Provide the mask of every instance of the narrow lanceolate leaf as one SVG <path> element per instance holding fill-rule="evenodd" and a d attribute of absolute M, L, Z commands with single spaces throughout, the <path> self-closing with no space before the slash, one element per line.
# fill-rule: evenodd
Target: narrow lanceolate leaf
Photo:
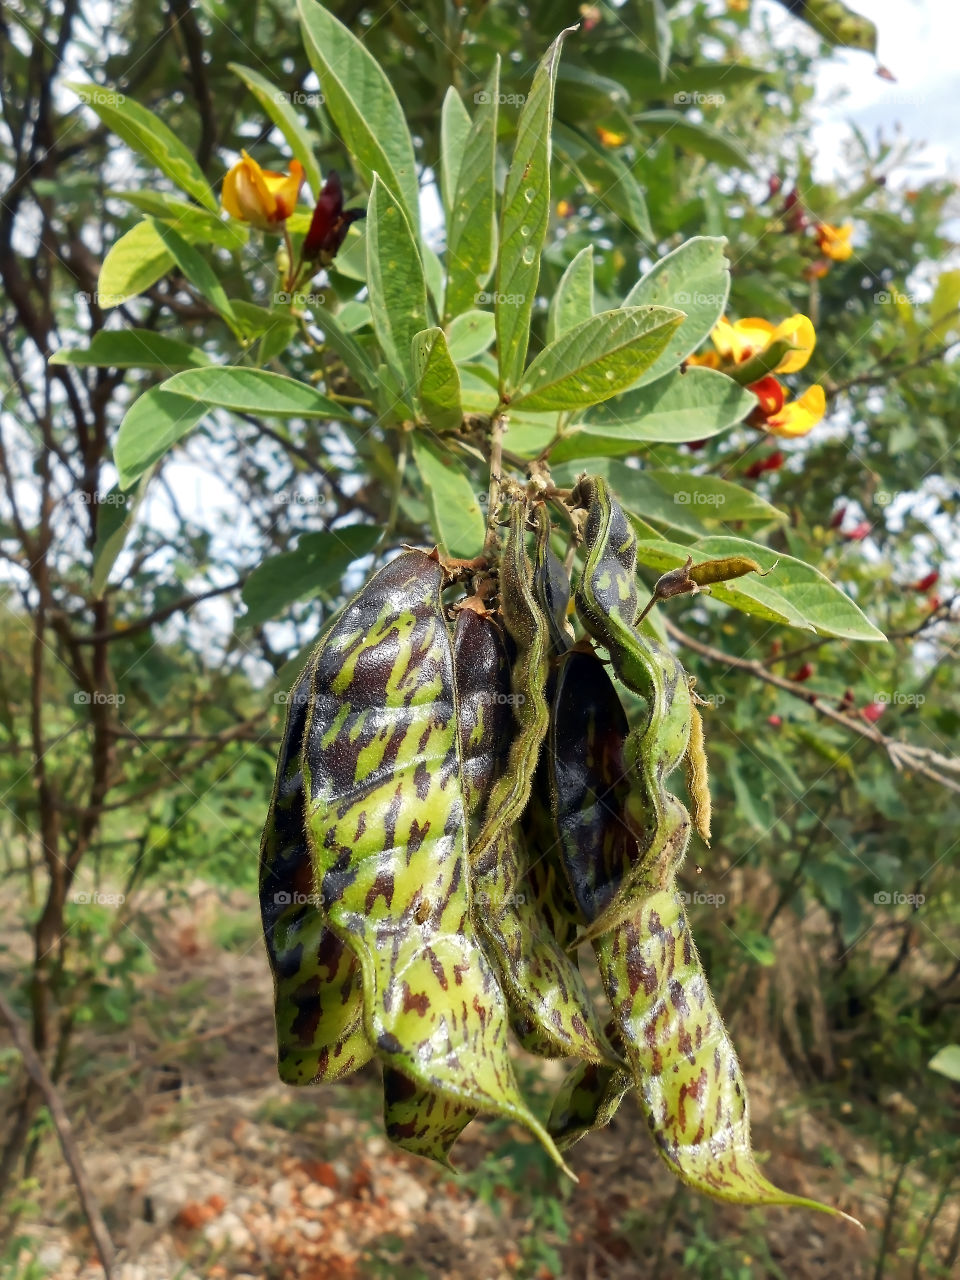
<path fill-rule="evenodd" d="M 48 363 L 84 366 L 125 368 L 132 367 L 148 367 L 163 368 L 170 372 L 180 369 L 209 365 L 210 359 L 205 353 L 177 339 L 145 329 L 126 328 L 118 330 L 102 330 L 93 335 L 88 347 L 62 349 L 52 354 Z"/>
<path fill-rule="evenodd" d="M 696 563 L 713 558 L 746 557 L 758 563 L 767 574 L 764 578 L 754 574 L 710 586 L 711 595 L 718 600 L 752 616 L 847 639 L 877 642 L 886 639 L 851 599 L 816 568 L 792 557 L 776 553 L 759 543 L 739 538 L 718 535 L 703 538 L 688 547 L 665 540 L 643 541 L 637 544 L 637 556 L 641 563 L 661 572 L 680 567 L 691 554 Z"/>
<path fill-rule="evenodd" d="M 101 266 L 97 287 L 97 304 L 105 310 L 118 306 L 148 289 L 172 268 L 174 260 L 157 231 L 153 219 L 147 219 L 138 223 L 117 239 L 108 251 Z"/>
<path fill-rule="evenodd" d="M 447 216 L 447 280 L 444 309 L 447 317 L 455 316 L 477 305 L 479 292 L 486 286 L 493 268 L 496 252 L 495 173 L 497 124 L 499 96 L 499 59 L 498 55 L 484 90 L 476 95 L 477 106 L 473 122 L 464 143 L 451 204 Z"/>
<path fill-rule="evenodd" d="M 514 734 L 504 772 L 493 782 L 487 801 L 485 823 L 471 850 L 475 921 L 485 949 L 497 968 L 510 1003 L 512 1024 L 522 1044 L 530 1051 L 551 1056 L 572 1055 L 594 1061 L 617 1061 L 605 1039 L 588 992 L 576 964 L 551 932 L 523 878 L 527 859 L 518 821 L 528 798 L 549 715 L 545 697 L 549 663 L 547 622 L 532 593 L 531 573 L 524 543 L 526 502 L 514 504 L 500 569 L 501 612 L 518 651 L 507 695 L 495 686 L 487 696 L 495 701 L 499 695 L 513 706 Z M 483 696 L 476 684 L 491 661 L 458 667 L 458 688 Z M 491 651 L 501 652 L 490 620 L 477 616 L 477 645 L 487 644 Z"/>
<path fill-rule="evenodd" d="M 375 174 L 366 219 L 367 276 L 372 322 L 381 349 L 387 362 L 401 378 L 404 396 L 412 396 L 415 379 L 411 350 L 414 335 L 427 327 L 427 292 L 422 263 L 411 226 L 396 198 Z"/>
<path fill-rule="evenodd" d="M 829 1206 L 779 1190 L 762 1175 L 752 1151 L 745 1085 L 737 1056 L 708 986 L 678 891 L 673 886 L 649 894 L 632 918 L 594 943 L 601 973 L 623 1039 L 643 1112 L 660 1155 L 679 1178 L 699 1191 L 736 1203 L 798 1206 L 838 1213 Z"/>
<path fill-rule="evenodd" d="M 272 122 L 280 131 L 289 145 L 293 155 L 300 161 L 314 197 L 318 196 L 322 183 L 322 175 L 316 159 L 315 142 L 302 124 L 297 113 L 286 94 L 280 92 L 274 84 L 256 71 L 241 64 L 229 63 L 228 68 L 243 81 Z"/>
<path fill-rule="evenodd" d="M 551 343 L 568 330 L 590 318 L 594 313 L 594 275 L 593 248 L 592 244 L 579 251 L 565 269 L 549 305 L 547 328 L 547 342 Z"/>
<path fill-rule="evenodd" d="M 349 407 L 337 403 L 307 383 L 287 376 L 244 366 L 208 366 L 202 369 L 187 370 L 167 380 L 163 385 L 165 391 L 202 402 L 205 406 L 218 407 L 264 416 L 285 418 L 292 417 L 320 418 L 351 422 L 355 420 Z"/>
<path fill-rule="evenodd" d="M 400 200 L 409 223 L 419 238 L 419 193 L 413 145 L 400 102 L 383 70 L 354 34 L 316 0 L 298 0 L 305 49 L 321 84 L 325 105 L 349 156 L 367 185 L 371 185 L 376 172 Z"/>
<path fill-rule="evenodd" d="M 675 310 L 658 307 L 625 307 L 597 314 L 568 330 L 543 349 L 527 369 L 520 392 L 512 398 L 512 407 L 532 411 L 576 409 L 607 400 L 635 382 L 640 373 L 656 361 L 683 320 L 683 314 Z"/>
<path fill-rule="evenodd" d="M 549 225 L 551 138 L 554 92 L 562 42 L 572 28 L 563 31 L 549 48 L 537 70 L 519 118 L 516 142 L 502 201 L 496 283 L 495 313 L 501 394 L 512 393 L 521 381 L 529 340 L 530 323 L 539 278 L 540 258 Z"/>
<path fill-rule="evenodd" d="M 126 489 L 179 440 L 193 429 L 207 412 L 207 406 L 194 400 L 167 392 L 160 387 L 152 387 L 134 401 L 122 419 L 114 446 L 114 459 L 121 487 Z"/>
<path fill-rule="evenodd" d="M 109 198 L 123 201 L 143 213 L 157 218 L 172 225 L 191 243 L 211 244 L 231 250 L 243 248 L 249 239 L 249 228 L 244 224 L 213 212 L 209 209 L 155 190 L 111 189 L 104 193 Z"/>
<path fill-rule="evenodd" d="M 485 518 L 478 499 L 477 486 L 462 461 L 430 439 L 428 433 L 414 431 L 411 438 L 414 462 L 420 474 L 433 532 L 439 546 L 450 556 L 469 558 L 480 554 L 485 536 Z"/>
<path fill-rule="evenodd" d="M 415 334 L 412 341 L 412 361 L 417 395 L 426 420 L 432 429 L 438 432 L 455 431 L 462 425 L 463 416 L 460 374 L 449 353 L 446 337 L 442 329 L 434 327 Z"/>
<path fill-rule="evenodd" d="M 466 141 L 471 129 L 471 118 L 456 88 L 451 85 L 447 90 L 441 107 L 440 126 L 440 183 L 441 195 L 448 224 L 451 217 L 456 195 L 458 177 L 463 158 Z"/>
<path fill-rule="evenodd" d="M 627 821 L 639 844 L 638 855 L 613 898 L 591 922 L 586 936 L 595 937 L 611 927 L 629 910 L 633 892 L 666 882 L 682 861 L 689 840 L 690 818 L 685 806 L 663 785 L 686 753 L 690 729 L 690 693 L 684 670 L 669 650 L 640 634 L 634 623 L 639 606 L 636 581 L 636 536 L 626 516 L 601 477 L 585 477 L 573 495 L 587 510 L 584 538 L 587 558 L 574 597 L 580 621 L 595 640 L 607 647 L 615 673 L 624 684 L 646 700 L 646 716 L 629 737 L 624 758 L 632 785 L 626 809 Z"/>
<path fill-rule="evenodd" d="M 130 147 L 156 166 L 181 189 L 213 211 L 217 210 L 217 200 L 208 182 L 186 144 L 153 113 L 123 94 L 94 84 L 68 84 L 85 104 L 95 111 L 106 126 Z"/>
<path fill-rule="evenodd" d="M 683 373 L 675 372 L 609 401 L 590 411 L 587 419 L 574 424 L 550 452 L 551 463 L 591 457 L 616 456 L 636 453 L 638 444 L 645 442 L 683 442 L 709 438 L 743 420 L 756 405 L 756 398 L 724 374 L 710 369 L 692 367 Z"/>
<path fill-rule="evenodd" d="M 624 299 L 624 306 L 650 305 L 677 308 L 685 313 L 685 320 L 676 330 L 659 358 L 641 371 L 637 381 L 641 386 L 667 374 L 702 344 L 724 312 L 730 286 L 729 263 L 724 253 L 726 239 L 714 237 L 693 237 L 660 260 L 641 278 Z"/>
<path fill-rule="evenodd" d="M 149 219 L 175 264 L 186 277 L 217 311 L 238 337 L 242 336 L 243 327 L 235 313 L 223 287 L 206 258 L 191 245 L 172 227 L 157 219 Z"/>
<path fill-rule="evenodd" d="M 421 552 L 404 552 L 374 576 L 332 624 L 318 647 L 310 682 L 311 707 L 303 753 L 308 838 L 318 887 L 330 926 L 358 958 L 363 979 L 365 1031 L 385 1067 L 400 1071 L 417 1085 L 466 1106 L 515 1119 L 532 1130 L 559 1161 L 552 1142 L 524 1104 L 514 1079 L 507 1051 L 507 1016 L 502 993 L 475 935 L 469 916 L 470 890 L 466 860 L 465 816 L 452 651 L 440 594 L 444 574 L 437 560 Z"/>
<path fill-rule="evenodd" d="M 313 884 L 313 871 L 306 836 L 306 814 L 301 759 L 313 665 L 311 659 L 288 697 L 286 720 L 271 803 L 261 843 L 259 893 L 264 936 L 274 984 L 279 1077 L 287 1084 L 300 1085 L 340 1079 L 369 1061 L 373 1051 L 363 1032 L 363 1001 L 359 966 L 353 954 L 327 926 Z"/>
<path fill-rule="evenodd" d="M 399 1070 L 385 1067 L 383 1080 L 385 1130 L 390 1141 L 408 1152 L 431 1159 L 452 1169 L 449 1155 L 464 1128 L 476 1114 L 476 1110 L 437 1091 L 423 1088 Z"/>

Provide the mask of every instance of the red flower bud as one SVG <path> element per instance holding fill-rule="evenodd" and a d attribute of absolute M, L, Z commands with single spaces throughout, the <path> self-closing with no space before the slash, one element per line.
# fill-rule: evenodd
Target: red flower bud
<path fill-rule="evenodd" d="M 337 171 L 331 170 L 318 197 L 302 250 L 304 260 L 311 261 L 321 259 L 327 262 L 331 261 L 344 242 L 348 229 L 353 222 L 365 216 L 365 211 L 361 209 L 344 210 L 342 185 Z"/>
<path fill-rule="evenodd" d="M 809 662 L 805 662 L 789 677 L 792 681 L 799 682 L 805 682 L 814 674 L 814 666 Z"/>
<path fill-rule="evenodd" d="M 935 570 L 930 572 L 910 586 L 912 590 L 919 593 L 925 593 L 936 584 L 939 578 L 939 572 Z"/>
<path fill-rule="evenodd" d="M 872 526 L 868 521 L 861 521 L 851 529 L 842 535 L 847 541 L 860 541 L 866 538 L 870 534 Z"/>
<path fill-rule="evenodd" d="M 846 511 L 846 506 L 844 505 L 836 509 L 830 520 L 830 528 L 836 529 L 842 524 Z"/>
<path fill-rule="evenodd" d="M 768 181 L 769 197 L 772 198 L 778 194 L 782 186 L 782 178 L 777 174 L 772 174 Z"/>
<path fill-rule="evenodd" d="M 885 703 L 873 702 L 863 708 L 861 712 L 862 717 L 871 723 L 876 723 L 884 712 L 885 708 Z"/>
<path fill-rule="evenodd" d="M 941 607 L 942 601 L 940 595 L 934 594 L 928 598 L 928 605 L 931 612 L 934 612 Z"/>
<path fill-rule="evenodd" d="M 767 472 L 779 470 L 782 466 L 785 460 L 783 453 L 778 450 L 762 458 L 756 460 L 743 474 L 748 478 L 756 478 Z"/>
<path fill-rule="evenodd" d="M 768 717 L 767 723 L 775 728 L 779 728 L 782 724 L 782 718 L 778 715 L 775 714 Z"/>

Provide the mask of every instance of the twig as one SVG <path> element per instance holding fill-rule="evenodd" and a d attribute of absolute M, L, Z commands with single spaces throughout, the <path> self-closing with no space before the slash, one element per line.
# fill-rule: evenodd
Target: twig
<path fill-rule="evenodd" d="M 743 671 L 790 694 L 811 706 L 817 713 L 882 748 L 897 771 L 909 768 L 950 791 L 960 794 L 960 778 L 952 778 L 939 771 L 960 772 L 960 761 L 953 757 L 946 757 L 930 750 L 894 740 L 881 732 L 871 724 L 840 712 L 807 687 L 771 672 L 760 662 L 732 655 L 691 637 L 665 617 L 664 624 L 668 634 L 680 644 L 712 662 Z"/>
<path fill-rule="evenodd" d="M 75 1140 L 71 1123 L 53 1083 L 31 1043 L 26 1028 L 0 991 L 0 1012 L 9 1029 L 15 1045 L 22 1057 L 28 1074 L 42 1093 L 54 1123 L 65 1160 L 69 1168 L 107 1280 L 111 1278 L 115 1248 L 88 1180 Z"/>

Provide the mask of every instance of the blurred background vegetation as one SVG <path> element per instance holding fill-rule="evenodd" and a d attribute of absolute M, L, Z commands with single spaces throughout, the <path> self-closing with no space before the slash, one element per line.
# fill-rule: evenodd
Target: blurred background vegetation
<path fill-rule="evenodd" d="M 496 1124 L 464 1139 L 460 1183 L 378 1146 L 378 1091 L 368 1069 L 338 1093 L 289 1090 L 273 1081 L 269 979 L 257 935 L 256 866 L 290 666 L 356 580 L 349 569 L 318 594 L 300 536 L 337 520 L 386 525 L 397 460 L 377 430 L 352 443 L 326 424 L 213 415 L 157 468 L 134 502 L 117 496 L 110 446 L 126 406 L 160 372 L 47 364 L 49 354 L 122 322 L 175 334 L 216 354 L 226 339 L 221 321 L 174 271 L 113 313 L 99 307 L 96 278 L 105 252 L 167 185 L 75 100 L 71 79 L 111 86 L 153 109 L 191 148 L 215 188 L 242 146 L 278 170 L 290 159 L 281 136 L 230 64 L 246 65 L 281 86 L 314 137 L 321 169 L 351 167 L 323 113 L 291 3 L 11 2 L 0 19 L 4 114 L 0 134 L 0 389 L 0 801 L 3 989 L 70 1112 L 114 1237 L 145 1275 L 629 1276 L 952 1276 L 960 1262 L 958 1070 L 942 1052 L 960 1037 L 960 904 L 957 887 L 960 772 L 938 778 L 898 766 L 897 741 L 949 758 L 960 723 L 957 615 L 960 278 L 955 252 L 957 185 L 922 173 L 908 140 L 850 132 L 834 181 L 824 182 L 810 131 L 813 83 L 833 49 L 779 5 L 626 3 L 329 4 L 386 67 L 416 133 L 427 225 L 443 243 L 435 184 L 440 104 L 451 82 L 470 102 L 499 51 L 504 59 L 504 142 L 537 60 L 561 26 L 582 22 L 565 50 L 558 84 L 552 234 L 541 279 L 539 325 L 562 270 L 585 244 L 596 246 L 598 306 L 615 305 L 649 264 L 693 234 L 726 235 L 732 270 L 731 317 L 810 315 L 819 341 L 807 374 L 827 389 L 828 416 L 802 441 L 774 441 L 746 425 L 695 446 L 640 446 L 639 464 L 709 472 L 752 487 L 791 515 L 769 544 L 819 565 L 891 639 L 885 646 L 816 639 L 685 599 L 668 614 L 708 712 L 716 839 L 685 872 L 695 934 L 757 1099 L 759 1147 L 812 1190 L 862 1218 L 868 1231 L 716 1206 L 669 1185 L 633 1110 L 572 1153 L 582 1188 L 563 1188 L 535 1151 Z M 2 1264 L 11 1277 L 98 1275 L 42 1095 L 9 1040 L 0 1049 Z M 225 1171 L 276 1215 L 309 1202 L 302 1181 L 368 1209 L 372 1225 L 308 1264 L 306 1250 L 259 1242 L 245 1265 L 245 1236 L 210 1229 L 232 1197 L 211 1192 L 210 1170 Z M 217 266 L 229 292 L 269 298 L 271 241 L 221 249 Z M 853 223 L 851 257 L 823 258 L 814 227 Z M 268 603 L 240 593 L 258 564 L 284 551 Z M 397 537 L 428 541 L 424 504 L 412 495 L 400 509 Z M 316 354 L 294 340 L 275 367 L 309 378 Z M 408 1210 L 394 1221 L 374 1220 L 393 1183 L 403 1173 Z M 362 287 L 346 263 L 324 286 L 343 304 Z M 162 1195 L 163 1155 L 184 1173 L 181 1202 Z M 825 705 L 879 733 L 860 734 L 820 713 Z M 875 74 L 866 52 L 851 56 L 850 75 Z M 648 518 L 672 533 L 669 510 Z"/>

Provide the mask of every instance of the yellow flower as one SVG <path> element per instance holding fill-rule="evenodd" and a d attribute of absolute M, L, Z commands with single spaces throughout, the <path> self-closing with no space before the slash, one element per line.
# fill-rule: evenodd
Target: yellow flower
<path fill-rule="evenodd" d="M 624 133 L 620 133 L 612 131 L 602 127 L 597 127 L 596 132 L 599 139 L 603 146 L 608 147 L 616 147 L 621 146 L 626 140 L 628 136 Z"/>
<path fill-rule="evenodd" d="M 243 150 L 242 157 L 225 175 L 222 190 L 222 206 L 230 216 L 265 230 L 277 229 L 293 213 L 304 179 L 304 172 L 299 160 L 291 161 L 289 175 L 264 169 Z"/>
<path fill-rule="evenodd" d="M 813 325 L 809 318 L 801 314 L 795 314 L 776 326 L 763 318 L 753 317 L 731 323 L 725 318 L 721 319 L 711 333 L 711 338 L 721 359 L 734 364 L 739 364 L 763 352 L 774 343 L 785 341 L 795 348 L 785 355 L 772 372 L 791 373 L 802 369 L 808 362 L 814 348 L 816 339 Z"/>
<path fill-rule="evenodd" d="M 750 7 L 750 0 L 727 0 L 727 7 L 729 12 L 740 13 L 747 12 Z"/>
<path fill-rule="evenodd" d="M 779 411 L 766 418 L 766 430 L 780 437 L 793 438 L 805 435 L 824 418 L 826 407 L 825 393 L 821 385 L 814 384 L 795 400 L 785 403 Z"/>
<path fill-rule="evenodd" d="M 850 222 L 838 227 L 825 223 L 817 224 L 816 230 L 818 245 L 821 252 L 827 257 L 838 262 L 846 261 L 853 255 L 853 248 L 851 242 L 853 226 Z"/>
<path fill-rule="evenodd" d="M 562 218 L 567 218 L 573 215 L 575 208 L 573 204 L 567 200 L 563 199 L 557 202 L 556 211 L 557 215 Z"/>

